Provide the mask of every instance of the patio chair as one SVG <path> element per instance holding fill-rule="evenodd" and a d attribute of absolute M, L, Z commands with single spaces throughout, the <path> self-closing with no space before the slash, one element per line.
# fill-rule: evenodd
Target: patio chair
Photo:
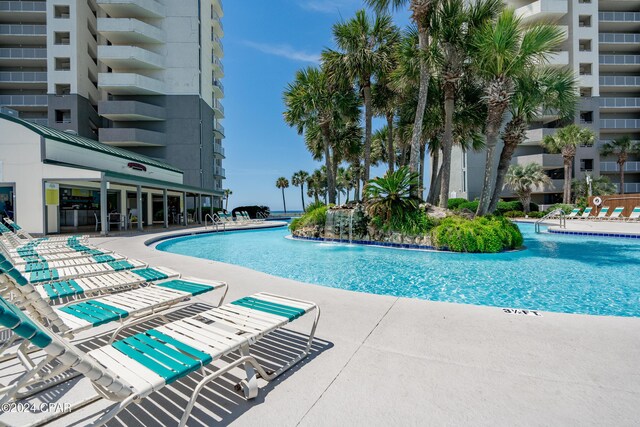
<path fill-rule="evenodd" d="M 639 218 L 640 220 L 640 207 L 635 207 L 632 212 L 626 220 L 629 221 L 637 221 Z"/>
<path fill-rule="evenodd" d="M 610 215 L 610 216 L 604 218 L 602 219 L 611 220 L 616 220 L 620 219 L 624 220 L 624 217 L 621 217 L 621 215 L 624 209 L 624 207 L 616 207 Z"/>
<path fill-rule="evenodd" d="M 112 212 L 114 213 L 108 213 L 108 230 L 110 231 L 112 225 L 116 225 L 118 228 L 118 230 L 122 230 L 124 223 L 123 225 L 124 217 L 119 213 Z"/>
<path fill-rule="evenodd" d="M 202 377 L 194 388 L 179 424 L 184 427 L 202 388 L 235 367 L 244 366 L 246 377 L 235 388 L 242 389 L 247 400 L 256 397 L 258 392 L 257 375 L 269 382 L 293 366 L 309 354 L 319 316 L 319 309 L 314 303 L 265 293 L 259 293 L 222 306 L 133 335 L 84 353 L 71 342 L 58 336 L 7 300 L 0 298 L 0 324 L 45 352 L 47 356 L 32 369 L 24 373 L 16 382 L 0 391 L 5 393 L 0 403 L 8 402 L 24 387 L 33 381 L 41 381 L 70 368 L 89 379 L 101 398 L 109 399 L 117 404 L 95 421 L 94 425 L 103 425 L 132 403 L 136 403 L 168 385 L 201 369 Z M 250 346 L 268 334 L 313 311 L 315 317 L 305 349 L 274 372 L 267 372 L 250 353 Z M 238 351 L 241 356 L 219 369 L 211 370 L 211 364 Z M 50 364 L 59 365 L 49 372 L 42 370 Z M 88 403 L 86 399 L 72 406 L 73 409 Z"/>
<path fill-rule="evenodd" d="M 605 207 L 607 206 L 603 207 L 602 208 L 599 213 L 595 218 L 595 219 L 600 220 L 604 219 L 609 211 L 609 207 Z"/>
<path fill-rule="evenodd" d="M 586 207 L 579 219 L 589 219 L 590 216 L 593 209 L 592 207 Z"/>
<path fill-rule="evenodd" d="M 131 209 L 128 215 L 126 223 L 127 224 L 127 228 L 133 229 L 133 225 L 135 222 L 136 226 L 140 220 L 141 220 L 138 214 L 138 210 L 136 209 Z"/>
<path fill-rule="evenodd" d="M 572 218 L 576 218 L 580 212 L 582 210 L 579 208 L 574 208 L 566 217 L 567 219 Z"/>

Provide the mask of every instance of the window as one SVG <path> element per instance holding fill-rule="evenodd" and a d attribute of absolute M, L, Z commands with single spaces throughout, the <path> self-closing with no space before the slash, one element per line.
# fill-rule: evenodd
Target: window
<path fill-rule="evenodd" d="M 66 5 L 55 5 L 54 8 L 54 17 L 58 19 L 66 19 L 70 18 L 70 6 Z"/>
<path fill-rule="evenodd" d="M 591 27 L 591 16 L 589 15 L 580 15 L 579 18 L 579 27 Z"/>
<path fill-rule="evenodd" d="M 55 70 L 58 71 L 66 71 L 70 70 L 70 58 L 66 58 L 62 57 L 63 58 L 55 58 Z"/>
<path fill-rule="evenodd" d="M 55 88 L 56 95 L 60 96 L 65 95 L 69 95 L 71 90 L 71 86 L 68 84 L 57 84 L 56 83 Z"/>
<path fill-rule="evenodd" d="M 589 124 L 593 123 L 593 112 L 591 111 L 581 111 L 580 114 L 580 123 L 583 124 Z"/>
<path fill-rule="evenodd" d="M 586 172 L 593 171 L 593 159 L 581 159 L 580 162 L 580 171 Z"/>
<path fill-rule="evenodd" d="M 70 33 L 68 32 L 54 32 L 54 44 L 59 45 L 69 45 L 70 43 Z"/>
<path fill-rule="evenodd" d="M 590 4 L 591 2 L 591 0 L 579 0 L 579 3 L 582 4 Z"/>
<path fill-rule="evenodd" d="M 71 123 L 71 111 L 69 110 L 55 110 L 56 122 L 57 123 Z"/>
<path fill-rule="evenodd" d="M 580 63 L 579 65 L 579 69 L 580 75 L 592 75 L 592 64 L 588 63 Z"/>
<path fill-rule="evenodd" d="M 592 88 L 588 88 L 584 87 L 582 88 L 580 88 L 580 96 L 583 97 L 592 97 Z"/>
<path fill-rule="evenodd" d="M 592 48 L 592 44 L 590 39 L 580 39 L 579 42 L 579 50 L 583 52 L 591 52 Z"/>

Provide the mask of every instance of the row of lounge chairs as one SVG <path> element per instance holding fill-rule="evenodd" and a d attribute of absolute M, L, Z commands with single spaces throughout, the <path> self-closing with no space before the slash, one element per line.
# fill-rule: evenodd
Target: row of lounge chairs
<path fill-rule="evenodd" d="M 24 371 L 12 383 L 0 384 L 0 404 L 27 397 L 79 375 L 88 378 L 100 397 L 115 403 L 95 421 L 95 426 L 106 423 L 126 407 L 197 371 L 202 371 L 179 424 L 185 425 L 198 396 L 204 386 L 236 367 L 244 368 L 246 376 L 237 387 L 248 399 L 258 396 L 257 377 L 270 381 L 307 356 L 310 350 L 319 316 L 319 307 L 311 302 L 264 292 L 223 304 L 228 288 L 227 283 L 182 276 L 171 269 L 156 267 L 90 246 L 82 237 L 37 239 L 0 223 L 0 326 L 13 332 L 0 346 L 0 362 L 18 360 Z M 251 347 L 264 336 L 309 313 L 315 313 L 306 348 L 274 372 L 264 369 L 251 354 Z M 197 295 L 219 291 L 220 299 L 216 306 L 193 316 L 170 321 L 166 317 L 167 312 Z M 108 343 L 84 354 L 72 340 L 79 332 L 110 323 L 118 323 Z M 161 326 L 130 335 L 134 325 L 137 331 L 145 322 L 158 317 L 164 321 Z M 241 354 L 221 368 L 212 370 L 212 363 L 236 353 Z M 33 355 L 47 355 L 40 360 Z M 84 399 L 77 407 L 87 404 Z"/>
<path fill-rule="evenodd" d="M 608 215 L 610 207 L 604 207 L 599 211 L 598 215 L 591 215 L 593 208 L 587 206 L 582 214 L 580 208 L 574 208 L 567 216 L 567 218 L 576 219 L 601 220 L 617 220 L 636 221 L 640 220 L 640 207 L 635 207 L 629 217 L 622 216 L 622 212 L 624 211 L 624 207 L 617 207 Z"/>

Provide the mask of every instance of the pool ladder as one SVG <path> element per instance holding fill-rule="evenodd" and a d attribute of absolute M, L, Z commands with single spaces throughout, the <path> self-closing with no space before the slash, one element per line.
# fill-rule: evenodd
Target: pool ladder
<path fill-rule="evenodd" d="M 550 212 L 535 222 L 535 232 L 540 234 L 540 224 L 546 220 L 553 218 L 557 216 L 559 219 L 560 225 L 559 223 L 560 228 L 566 228 L 566 215 L 562 209 L 558 208 Z"/>
<path fill-rule="evenodd" d="M 208 225 L 208 220 L 210 219 L 212 224 L 215 228 L 218 233 L 220 224 L 223 228 L 223 232 L 226 231 L 226 225 L 219 217 L 215 212 L 212 216 L 212 214 L 207 214 L 205 217 L 205 229 L 207 229 Z"/>

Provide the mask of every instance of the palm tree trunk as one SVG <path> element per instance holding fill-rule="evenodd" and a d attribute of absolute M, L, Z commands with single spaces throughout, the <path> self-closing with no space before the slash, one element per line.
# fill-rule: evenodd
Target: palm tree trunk
<path fill-rule="evenodd" d="M 438 166 L 439 160 L 439 154 L 440 150 L 436 149 L 431 155 L 431 172 L 429 194 L 428 192 L 427 201 L 428 203 L 433 204 L 435 198 L 437 181 L 437 177 L 439 165 Z"/>
<path fill-rule="evenodd" d="M 505 139 L 504 142 L 504 146 L 501 152 L 497 172 L 496 181 L 489 207 L 488 212 L 493 213 L 497 207 L 497 206 L 504 184 L 505 177 L 508 171 L 512 158 L 514 152 L 517 147 L 522 141 Z"/>
<path fill-rule="evenodd" d="M 571 187 L 571 183 L 572 157 L 564 157 L 564 181 L 563 204 L 570 204 Z"/>
<path fill-rule="evenodd" d="M 428 93 L 428 89 L 430 77 L 428 66 L 425 59 L 420 57 L 420 74 L 418 99 L 413 128 L 409 161 L 409 169 L 413 172 L 418 172 L 420 160 L 420 153 L 424 114 L 426 108 Z M 418 29 L 419 51 L 427 53 L 429 45 L 429 39 L 427 30 L 420 19 L 418 22 Z M 417 195 L 417 189 L 413 189 L 413 194 Z"/>
<path fill-rule="evenodd" d="M 318 204 L 320 200 L 319 197 L 319 193 L 316 191 L 314 191 L 314 198 L 316 206 Z"/>
<path fill-rule="evenodd" d="M 335 181 L 333 173 L 330 145 L 329 127 L 327 123 L 323 123 L 321 126 L 321 130 L 322 134 L 324 147 L 325 161 L 327 180 L 327 187 L 329 202 L 335 204 L 336 199 L 335 190 Z"/>
<path fill-rule="evenodd" d="M 493 126 L 493 128 L 487 130 L 486 143 L 485 172 L 484 171 L 483 186 L 481 192 L 479 203 L 476 213 L 477 216 L 485 215 L 488 211 L 493 189 L 492 184 L 492 178 L 494 167 L 495 150 L 498 137 L 498 126 Z"/>
<path fill-rule="evenodd" d="M 421 144 L 420 153 L 420 159 L 421 159 L 419 171 L 419 192 L 418 194 L 420 199 L 424 199 L 424 178 L 426 154 L 426 143 Z"/>
<path fill-rule="evenodd" d="M 625 161 L 620 161 L 619 159 L 618 165 L 619 163 L 620 173 L 620 183 L 619 194 L 625 194 L 624 185 L 624 169 Z"/>
<path fill-rule="evenodd" d="M 364 153 L 364 169 L 363 178 L 366 183 L 369 179 L 370 175 L 371 155 L 371 146 L 372 124 L 371 92 L 371 88 L 369 79 L 366 79 L 364 84 L 363 91 L 365 114 L 365 130 Z"/>
<path fill-rule="evenodd" d="M 388 165 L 388 172 L 393 172 L 394 171 L 396 159 L 395 158 L 395 152 L 393 140 L 393 120 L 394 114 L 391 112 L 387 112 L 386 116 L 388 133 L 387 136 L 387 143 Z"/>
<path fill-rule="evenodd" d="M 528 191 L 523 194 L 521 201 L 521 202 L 523 206 L 523 210 L 526 215 L 530 212 L 531 198 L 531 193 L 532 192 Z"/>
<path fill-rule="evenodd" d="M 442 143 L 442 175 L 439 201 L 438 205 L 443 208 L 447 208 L 449 195 L 451 164 L 451 160 L 453 141 L 453 117 L 455 90 L 454 82 L 445 82 L 444 89 L 444 111 L 445 115 L 444 132 Z"/>
<path fill-rule="evenodd" d="M 282 189 L 282 191 L 283 202 L 284 210 L 285 215 L 287 211 L 286 208 L 286 202 L 285 198 L 284 187 L 280 188 Z"/>
<path fill-rule="evenodd" d="M 304 183 L 302 183 L 300 187 L 301 189 L 301 195 L 303 211 L 307 210 L 306 209 L 305 207 L 304 192 Z"/>
<path fill-rule="evenodd" d="M 435 182 L 433 199 L 431 203 L 433 204 L 437 201 L 438 201 L 440 194 L 441 183 L 442 175 L 442 166 L 440 165 L 439 169 L 438 167 L 438 172 L 436 176 L 436 180 Z"/>

